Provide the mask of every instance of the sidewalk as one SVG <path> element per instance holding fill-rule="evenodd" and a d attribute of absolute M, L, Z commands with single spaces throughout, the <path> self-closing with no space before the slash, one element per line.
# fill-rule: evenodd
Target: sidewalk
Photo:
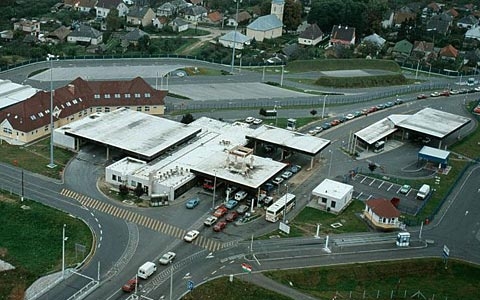
<path fill-rule="evenodd" d="M 24 299 L 27 300 L 32 300 L 37 298 L 65 279 L 71 276 L 74 269 L 66 269 L 64 278 L 62 278 L 61 272 L 54 273 L 41 277 L 35 281 L 32 285 L 27 288 Z"/>
<path fill-rule="evenodd" d="M 318 298 L 316 298 L 302 293 L 291 287 L 284 285 L 269 278 L 261 273 L 253 273 L 247 276 L 243 276 L 235 277 L 247 282 L 248 282 L 283 295 L 291 298 L 297 300 L 314 300 Z M 292 286 L 295 284 L 291 282 Z"/>

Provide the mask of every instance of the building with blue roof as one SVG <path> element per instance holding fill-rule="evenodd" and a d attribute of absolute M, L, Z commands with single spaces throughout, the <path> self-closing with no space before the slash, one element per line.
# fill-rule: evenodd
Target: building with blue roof
<path fill-rule="evenodd" d="M 265 39 L 271 39 L 276 38 L 282 36 L 283 26 L 283 22 L 284 0 L 272 0 L 271 10 L 271 14 L 259 17 L 247 26 L 246 35 L 251 38 L 261 42 Z"/>

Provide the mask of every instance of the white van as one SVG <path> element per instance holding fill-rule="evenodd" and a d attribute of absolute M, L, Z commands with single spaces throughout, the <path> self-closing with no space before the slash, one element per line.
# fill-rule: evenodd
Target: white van
<path fill-rule="evenodd" d="M 240 201 L 246 198 L 248 194 L 247 192 L 241 190 L 236 193 L 234 198 L 236 199 L 234 200 Z"/>
<path fill-rule="evenodd" d="M 429 185 L 425 184 L 423 184 L 419 190 L 417 194 L 417 199 L 424 200 L 429 194 L 431 189 Z"/>
<path fill-rule="evenodd" d="M 148 279 L 148 277 L 152 275 L 157 269 L 155 263 L 151 262 L 147 262 L 138 268 L 137 276 L 143 279 Z"/>

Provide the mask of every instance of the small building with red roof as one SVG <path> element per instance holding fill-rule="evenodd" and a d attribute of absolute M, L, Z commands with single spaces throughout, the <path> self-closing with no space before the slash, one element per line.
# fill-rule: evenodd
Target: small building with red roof
<path fill-rule="evenodd" d="M 363 214 L 364 218 L 375 228 L 382 231 L 389 231 L 399 229 L 401 224 L 399 220 L 400 215 L 400 211 L 388 200 L 384 199 L 372 199 L 365 202 L 366 205 Z"/>

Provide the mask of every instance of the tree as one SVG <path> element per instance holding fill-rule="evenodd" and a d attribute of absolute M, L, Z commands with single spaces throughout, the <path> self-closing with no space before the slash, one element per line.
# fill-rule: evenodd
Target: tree
<path fill-rule="evenodd" d="M 260 115 L 265 116 L 266 116 L 266 110 L 264 108 L 260 108 L 259 113 Z"/>
<path fill-rule="evenodd" d="M 138 45 L 139 49 L 143 52 L 148 50 L 149 49 L 150 41 L 150 37 L 147 35 L 143 35 L 145 36 L 140 37 L 138 41 Z"/>
<path fill-rule="evenodd" d="M 374 163 L 369 163 L 368 167 L 371 172 L 374 172 L 377 167 L 378 166 Z"/>
<path fill-rule="evenodd" d="M 138 199 L 139 198 L 144 194 L 144 191 L 142 187 L 141 183 L 138 183 L 134 191 L 134 192 Z"/>
<path fill-rule="evenodd" d="M 122 24 L 122 20 L 119 16 L 119 13 L 117 9 L 113 8 L 109 11 L 109 12 L 106 18 L 106 21 L 107 29 L 111 31 L 115 31 L 119 29 L 120 28 Z"/>
<path fill-rule="evenodd" d="M 181 120 L 181 123 L 188 124 L 192 123 L 195 120 L 192 114 L 188 113 L 184 115 L 183 116 Z"/>
<path fill-rule="evenodd" d="M 314 116 L 318 113 L 317 110 L 313 109 L 310 111 L 310 113 L 313 117 Z"/>
<path fill-rule="evenodd" d="M 125 196 L 128 195 L 129 191 L 128 187 L 126 185 L 122 184 L 120 185 L 119 186 L 119 192 L 121 196 Z"/>
<path fill-rule="evenodd" d="M 283 21 L 284 25 L 287 30 L 296 30 L 300 23 L 301 23 L 302 5 L 299 1 L 291 0 L 286 0 L 285 3 Z"/>

